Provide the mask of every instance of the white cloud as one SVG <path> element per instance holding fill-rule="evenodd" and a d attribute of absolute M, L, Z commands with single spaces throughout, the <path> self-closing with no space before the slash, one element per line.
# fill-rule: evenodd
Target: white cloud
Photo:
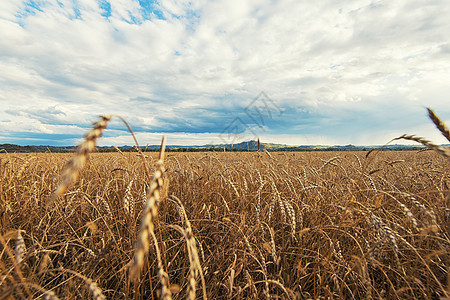
<path fill-rule="evenodd" d="M 14 130 L 64 134 L 66 125 L 92 121 L 96 115 L 114 113 L 122 115 L 138 128 L 161 131 L 163 127 L 196 132 L 189 137 L 199 142 L 207 130 L 216 136 L 260 91 L 264 91 L 281 107 L 300 110 L 305 109 L 316 114 L 307 124 L 315 134 L 310 138 L 311 144 L 326 140 L 330 143 L 355 143 L 368 140 L 365 135 L 335 138 L 325 122 L 330 119 L 342 131 L 352 132 L 351 118 L 362 123 L 355 125 L 384 137 L 383 131 L 400 130 L 405 123 L 413 130 L 420 120 L 409 121 L 410 116 L 424 111 L 424 106 L 431 106 L 444 116 L 450 114 L 446 104 L 450 89 L 448 82 L 450 75 L 450 40 L 448 36 L 450 8 L 448 1 L 347 1 L 343 3 L 322 0 L 313 2 L 255 0 L 251 1 L 224 0 L 191 2 L 174 0 L 161 1 L 153 6 L 161 12 L 165 19 L 154 17 L 146 18 L 138 0 L 111 1 L 111 14 L 107 19 L 96 0 L 80 0 L 75 2 L 39 1 L 40 10 L 27 7 L 24 1 L 7 0 L 0 3 L 0 89 L 0 119 L 11 120 L 10 126 L 0 129 L 0 135 L 13 135 Z M 306 134 L 294 128 L 304 128 L 304 120 L 288 113 L 283 120 L 285 136 L 268 129 L 268 137 L 278 140 L 282 137 L 290 141 Z M 44 120 L 35 116 L 12 116 L 5 111 L 25 111 L 36 106 L 45 111 L 56 106 L 65 113 L 64 118 Z M 365 119 L 356 117 L 362 113 L 368 115 Z M 398 123 L 391 121 L 396 112 Z M 170 132 L 181 141 L 183 137 Z M 378 122 L 381 130 L 373 129 Z"/>

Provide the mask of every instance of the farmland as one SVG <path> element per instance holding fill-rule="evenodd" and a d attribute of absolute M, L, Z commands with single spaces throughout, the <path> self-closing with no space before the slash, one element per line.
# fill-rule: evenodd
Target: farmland
<path fill-rule="evenodd" d="M 216 299 L 336 299 L 340 298 L 377 299 L 436 299 L 449 296 L 450 239 L 450 167 L 448 159 L 432 151 L 403 151 L 359 152 L 335 152 L 226 152 L 166 153 L 160 174 L 159 196 L 156 200 L 157 213 L 152 220 L 154 235 L 149 237 L 143 263 L 133 279 L 130 275 L 140 234 L 145 204 L 150 197 L 152 177 L 158 165 L 158 153 L 92 153 L 77 178 L 60 197 L 51 201 L 51 194 L 59 185 L 61 172 L 72 155 L 51 153 L 31 154 L 0 153 L 0 231 L 1 236 L 0 269 L 0 299 L 90 299 L 156 299 L 163 296 L 178 299 L 189 297 Z"/>

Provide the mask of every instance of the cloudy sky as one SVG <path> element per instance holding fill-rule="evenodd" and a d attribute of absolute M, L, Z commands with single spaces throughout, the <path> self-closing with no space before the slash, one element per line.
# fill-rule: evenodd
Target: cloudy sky
<path fill-rule="evenodd" d="M 404 133 L 421 135 L 440 143 L 446 142 L 427 118 L 425 107 L 431 107 L 450 126 L 450 2 L 446 0 L 358 0 L 340 1 L 202 0 L 196 1 L 174 0 L 149 1 L 145 0 L 0 0 L 0 143 L 12 143 L 24 145 L 76 145 L 100 114 L 118 114 L 127 120 L 137 135 L 140 144 L 158 144 L 163 134 L 170 144 L 197 145 L 209 143 L 237 142 L 260 137 L 262 141 L 289 144 L 365 145 L 382 144 Z M 112 120 L 99 145 L 133 145 L 132 138 L 118 118 Z"/>

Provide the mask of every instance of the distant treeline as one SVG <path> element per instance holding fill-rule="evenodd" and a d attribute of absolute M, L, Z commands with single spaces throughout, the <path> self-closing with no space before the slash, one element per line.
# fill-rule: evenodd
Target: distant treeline
<path fill-rule="evenodd" d="M 321 146 L 291 146 L 272 144 L 261 144 L 261 151 L 265 150 L 270 151 L 339 151 L 368 151 L 374 148 L 380 148 L 380 146 L 356 146 L 352 145 L 340 146 L 331 146 L 327 147 Z M 239 144 L 231 145 L 232 144 L 212 146 L 192 146 L 188 147 L 178 146 L 167 146 L 165 151 L 176 152 L 210 152 L 214 151 L 239 152 L 256 151 L 257 149 L 253 143 L 248 143 L 244 142 Z M 76 151 L 76 146 L 67 146 L 63 147 L 51 146 L 23 146 L 11 144 L 0 144 L 0 153 L 4 152 L 13 153 L 42 153 L 46 152 L 57 153 L 68 153 Z M 425 148 L 423 146 L 389 145 L 382 150 L 390 151 L 397 150 L 420 150 Z M 108 147 L 98 147 L 96 152 L 118 152 L 114 147 L 106 146 Z M 136 146 L 124 146 L 118 148 L 123 152 L 137 152 Z M 159 151 L 159 146 L 154 145 L 140 149 L 144 152 L 152 152 Z"/>
<path fill-rule="evenodd" d="M 74 151 L 76 147 L 67 147 L 45 146 L 23 146 L 12 144 L 0 144 L 0 150 L 1 152 L 18 153 L 31 153 L 35 152 L 39 153 L 44 152 L 72 152 Z"/>

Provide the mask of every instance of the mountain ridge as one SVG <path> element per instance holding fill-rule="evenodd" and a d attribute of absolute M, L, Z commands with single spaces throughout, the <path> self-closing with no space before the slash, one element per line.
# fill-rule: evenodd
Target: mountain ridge
<path fill-rule="evenodd" d="M 356 146 L 351 144 L 342 146 L 343 145 L 303 145 L 297 146 L 293 145 L 270 143 L 260 143 L 260 150 L 273 151 L 365 151 L 383 146 L 379 145 Z M 258 142 L 253 140 L 232 144 L 212 144 L 188 146 L 184 145 L 166 145 L 167 151 L 223 151 L 225 148 L 225 151 L 258 151 Z M 0 152 L 34 153 L 33 152 L 41 153 L 44 152 L 74 152 L 77 146 L 50 146 L 46 145 L 36 146 L 24 146 L 12 144 L 0 144 Z M 418 150 L 426 148 L 421 145 L 406 145 L 392 144 L 384 147 L 387 150 Z M 97 146 L 97 152 L 111 152 L 116 151 L 113 146 Z M 146 145 L 148 146 L 140 148 L 144 151 L 155 151 L 159 149 L 160 145 Z M 134 146 L 125 145 L 117 147 L 123 151 L 136 151 Z M 450 146 L 450 145 L 441 145 L 444 146 Z"/>

